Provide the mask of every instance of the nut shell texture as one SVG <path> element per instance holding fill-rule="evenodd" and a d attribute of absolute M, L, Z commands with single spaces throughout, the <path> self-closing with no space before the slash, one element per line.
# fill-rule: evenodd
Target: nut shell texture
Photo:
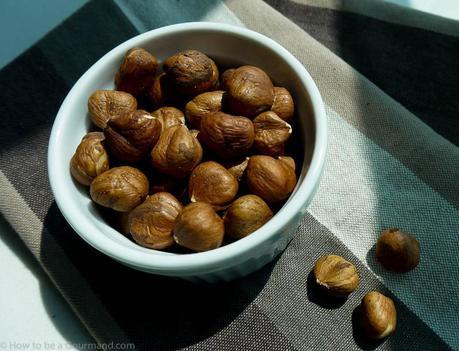
<path fill-rule="evenodd" d="M 187 127 L 183 125 L 169 127 L 162 133 L 157 143 L 151 153 L 151 161 L 154 168 L 163 173 L 178 178 L 182 178 L 188 176 L 192 170 L 202 159 L 202 148 L 196 137 L 191 134 Z"/>
<path fill-rule="evenodd" d="M 253 144 L 255 134 L 253 124 L 251 120 L 245 117 L 235 116 L 220 112 L 210 113 L 204 116 L 201 121 L 201 127 L 199 135 L 199 139 L 212 151 L 220 157 L 226 159 L 243 155 L 248 152 Z"/>
<path fill-rule="evenodd" d="M 235 239 L 240 239 L 254 232 L 272 218 L 273 213 L 267 204 L 259 197 L 255 195 L 244 195 L 233 202 L 224 215 L 225 234 Z"/>
<path fill-rule="evenodd" d="M 255 132 L 254 146 L 259 153 L 272 156 L 282 155 L 284 152 L 285 144 L 289 138 L 292 132 L 292 127 L 286 122 L 276 115 L 278 114 L 271 111 L 266 111 L 257 116 L 253 121 Z"/>
<path fill-rule="evenodd" d="M 313 270 L 316 281 L 328 293 L 333 296 L 342 297 L 346 296 L 356 289 L 359 283 L 359 277 L 355 266 L 341 257 L 336 255 L 328 255 L 320 258 L 316 263 Z"/>
<path fill-rule="evenodd" d="M 196 95 L 210 90 L 214 90 L 218 83 L 218 70 L 215 64 L 211 59 L 201 52 L 194 50 L 188 50 L 176 54 L 166 59 L 163 66 L 167 75 L 170 76 L 174 86 L 178 93 L 185 95 Z"/>
<path fill-rule="evenodd" d="M 148 88 L 152 85 L 157 67 L 157 60 L 153 55 L 144 49 L 140 48 L 132 48 L 127 52 L 121 65 L 115 77 L 115 83 L 117 90 L 124 91 L 136 96 L 140 95 Z"/>
<path fill-rule="evenodd" d="M 269 77 L 264 71 L 257 67 L 251 66 L 241 66 L 234 71 L 229 77 L 226 84 L 228 95 L 228 106 L 231 113 L 248 117 L 254 117 L 262 112 L 270 109 L 273 103 L 274 99 L 273 85 Z"/>
<path fill-rule="evenodd" d="M 144 110 L 137 110 L 132 112 L 113 117 L 108 122 L 104 133 L 107 140 L 107 145 L 112 155 L 119 160 L 131 163 L 138 162 L 151 150 L 158 140 L 161 132 L 161 124 L 159 120 Z"/>
<path fill-rule="evenodd" d="M 166 192 L 160 192 L 148 197 L 143 203 L 132 210 L 129 214 L 128 220 L 130 233 L 135 241 L 139 244 L 143 246 L 155 249 L 164 249 L 173 245 L 174 241 L 172 233 L 176 219 L 183 207 L 179 201 L 171 194 Z"/>
<path fill-rule="evenodd" d="M 178 109 L 174 107 L 162 107 L 152 112 L 152 116 L 156 117 L 160 121 L 161 125 L 161 132 L 168 128 L 173 126 L 184 125 L 185 123 L 185 118 L 183 112 Z"/>
<path fill-rule="evenodd" d="M 277 114 L 280 118 L 287 121 L 292 119 L 294 115 L 294 104 L 293 99 L 291 95 L 287 89 L 282 87 L 274 87 L 273 91 L 274 93 L 274 101 L 271 110 Z"/>
<path fill-rule="evenodd" d="M 296 177 L 294 169 L 285 162 L 279 160 L 269 156 L 258 155 L 250 157 L 246 171 L 246 181 L 250 192 L 261 197 L 263 199 L 269 203 L 276 203 L 285 200 L 292 192 L 296 184 Z"/>
<path fill-rule="evenodd" d="M 185 109 L 185 114 L 192 127 L 195 128 L 200 129 L 200 123 L 203 116 L 211 112 L 216 112 L 221 111 L 222 107 L 222 102 L 224 91 L 219 90 L 217 91 L 207 92 L 200 94 L 186 104 Z"/>
<path fill-rule="evenodd" d="M 224 226 L 223 221 L 214 210 L 211 205 L 200 202 L 196 202 L 188 205 L 181 212 L 176 221 L 174 229 L 174 238 L 177 244 L 198 252 L 205 251 L 217 248 L 222 244 L 224 233 Z"/>
<path fill-rule="evenodd" d="M 90 187 L 90 194 L 93 201 L 102 206 L 110 208 L 120 212 L 128 212 L 144 201 L 148 193 L 149 187 L 149 183 L 147 178 L 142 172 L 135 168 L 127 166 L 123 166 L 113 168 L 101 174 L 94 179 Z"/>
<path fill-rule="evenodd" d="M 238 191 L 238 183 L 235 177 L 223 166 L 213 161 L 200 163 L 192 172 L 189 181 L 189 194 L 192 202 L 204 202 L 213 205 L 218 206 L 227 204 L 233 200 Z"/>
<path fill-rule="evenodd" d="M 397 315 L 395 305 L 393 300 L 376 291 L 373 291 L 366 294 L 362 300 L 360 308 L 362 326 L 368 336 L 373 339 L 381 339 L 386 337 L 393 333 L 395 330 L 397 322 Z"/>
<path fill-rule="evenodd" d="M 88 98 L 88 110 L 93 123 L 100 128 L 104 129 L 109 119 L 115 116 L 129 112 L 135 111 L 137 108 L 137 100 L 130 94 L 122 91 L 106 90 L 97 90 Z"/>
<path fill-rule="evenodd" d="M 382 263 L 384 267 L 392 271 L 399 272 L 406 272 L 413 269 L 418 265 L 420 258 L 420 244 L 414 236 L 395 228 L 384 230 L 381 234 L 376 245 L 376 258 Z"/>
<path fill-rule="evenodd" d="M 89 185 L 95 177 L 109 169 L 109 159 L 106 151 L 102 143 L 105 138 L 102 132 L 91 132 L 84 136 L 70 162 L 70 168 L 72 176 L 80 183 L 84 185 Z"/>

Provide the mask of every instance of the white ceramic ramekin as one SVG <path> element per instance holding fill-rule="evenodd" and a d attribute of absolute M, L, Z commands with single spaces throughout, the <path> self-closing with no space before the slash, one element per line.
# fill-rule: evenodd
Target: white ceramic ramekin
<path fill-rule="evenodd" d="M 48 161 L 50 184 L 58 206 L 66 219 L 75 231 L 87 242 L 101 252 L 126 265 L 139 270 L 160 275 L 179 277 L 196 281 L 208 281 L 229 280 L 245 275 L 258 269 L 276 257 L 289 243 L 318 187 L 324 165 L 327 142 L 327 128 L 325 111 L 320 94 L 313 80 L 304 67 L 284 48 L 266 36 L 243 28 L 223 24 L 199 22 L 173 25 L 157 29 L 137 36 L 119 45 L 100 59 L 78 80 L 65 99 L 56 117 L 49 142 Z M 90 120 L 87 114 L 87 99 L 95 89 L 113 89 L 113 79 L 126 51 L 133 47 L 143 47 L 155 54 L 160 61 L 179 51 L 187 49 L 197 49 L 207 54 L 218 62 L 233 65 L 245 63 L 258 66 L 264 69 L 278 85 L 286 87 L 293 95 L 303 143 L 297 147 L 304 149 L 304 161 L 298 183 L 292 195 L 279 212 L 264 226 L 244 239 L 208 252 L 188 254 L 174 254 L 143 248 L 116 231 L 102 219 L 89 197 L 87 189 L 78 185 L 73 181 L 69 171 L 69 161 L 84 134 L 88 131 Z"/>

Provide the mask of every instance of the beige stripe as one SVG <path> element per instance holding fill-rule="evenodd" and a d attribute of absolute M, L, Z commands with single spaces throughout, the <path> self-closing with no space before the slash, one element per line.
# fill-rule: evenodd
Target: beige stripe
<path fill-rule="evenodd" d="M 359 130 L 400 161 L 421 179 L 457 207 L 459 207 L 459 192 L 455 192 L 450 189 L 459 189 L 459 149 L 435 132 L 418 118 L 383 92 L 368 80 L 289 20 L 260 0 L 249 1 L 235 0 L 227 0 L 228 7 L 235 12 L 248 28 L 258 31 L 275 40 L 285 47 L 303 63 L 314 79 L 326 103 L 350 124 Z"/>
<path fill-rule="evenodd" d="M 395 4 L 383 1 L 367 0 L 290 0 L 294 2 L 311 6 L 331 9 L 341 11 L 350 12 L 382 20 L 391 23 L 424 29 L 435 32 L 455 36 L 459 36 L 459 22 L 452 19 L 445 18 Z"/>
<path fill-rule="evenodd" d="M 16 190 L 1 170 L 0 173 L 0 188 L 2 192 L 0 199 L 0 211 L 26 244 L 76 314 L 98 342 L 103 343 L 117 342 L 122 343 L 129 343 L 130 341 L 96 296 L 86 281 L 80 274 L 50 234 L 44 228 L 43 224 Z M 41 253 L 46 250 L 46 257 Z M 44 242 L 47 248 L 41 247 Z"/>

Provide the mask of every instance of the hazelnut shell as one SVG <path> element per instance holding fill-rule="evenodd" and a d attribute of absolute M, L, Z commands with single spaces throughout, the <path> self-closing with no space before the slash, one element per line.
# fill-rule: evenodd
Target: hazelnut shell
<path fill-rule="evenodd" d="M 115 116 L 137 110 L 137 100 L 130 94 L 122 91 L 106 90 L 97 90 L 88 98 L 88 110 L 93 123 L 100 128 L 104 129 L 109 119 Z"/>
<path fill-rule="evenodd" d="M 224 92 L 220 90 L 215 91 L 207 92 L 198 95 L 186 104 L 185 109 L 185 114 L 190 124 L 193 128 L 200 129 L 200 123 L 203 116 L 209 113 L 221 111 L 222 107 L 222 101 Z"/>
<path fill-rule="evenodd" d="M 255 132 L 254 147 L 259 153 L 272 156 L 282 155 L 284 153 L 285 145 L 292 132 L 292 127 L 275 113 L 271 111 L 266 111 L 257 116 L 253 121 Z"/>

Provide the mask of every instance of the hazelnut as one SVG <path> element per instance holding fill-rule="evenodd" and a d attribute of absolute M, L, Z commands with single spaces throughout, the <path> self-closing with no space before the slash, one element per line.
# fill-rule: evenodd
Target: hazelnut
<path fill-rule="evenodd" d="M 199 135 L 199 139 L 212 151 L 220 157 L 226 159 L 240 156 L 248 152 L 253 144 L 254 136 L 254 129 L 252 121 L 246 117 L 238 116 L 233 116 L 222 112 L 208 113 L 201 119 L 201 127 Z"/>
<path fill-rule="evenodd" d="M 132 48 L 127 52 L 121 65 L 115 77 L 115 81 L 116 89 L 118 90 L 127 92 L 135 96 L 141 95 L 146 89 L 150 87 L 154 79 L 157 66 L 157 59 L 150 53 L 142 48 Z"/>
<path fill-rule="evenodd" d="M 156 117 L 161 123 L 161 132 L 170 127 L 178 125 L 185 125 L 185 118 L 183 113 L 179 109 L 172 107 L 162 107 L 152 112 L 152 116 Z"/>
<path fill-rule="evenodd" d="M 273 213 L 267 204 L 259 197 L 255 195 L 244 195 L 233 202 L 224 215 L 225 233 L 235 239 L 240 239 L 252 233 L 262 226 L 272 218 Z"/>
<path fill-rule="evenodd" d="M 235 159 L 224 162 L 223 165 L 238 181 L 241 181 L 247 167 L 249 159 L 249 157 L 246 157 L 242 159 Z"/>
<path fill-rule="evenodd" d="M 214 62 L 211 59 L 201 52 L 194 50 L 188 50 L 176 54 L 166 59 L 163 66 L 166 73 L 171 79 L 176 90 L 179 94 L 186 95 L 196 95 L 207 91 L 214 90 L 218 85 L 218 69 Z"/>
<path fill-rule="evenodd" d="M 269 203 L 275 203 L 286 199 L 293 190 L 296 184 L 296 177 L 294 169 L 288 163 L 270 156 L 256 155 L 249 159 L 246 171 L 246 177 L 247 185 L 251 193 L 259 196 Z"/>
<path fill-rule="evenodd" d="M 395 305 L 393 300 L 376 291 L 373 291 L 366 294 L 362 300 L 360 307 L 360 311 L 362 327 L 370 338 L 375 339 L 381 339 L 386 337 L 393 333 L 395 330 L 397 322 L 397 315 Z"/>
<path fill-rule="evenodd" d="M 295 162 L 293 158 L 288 156 L 281 156 L 277 157 L 278 160 L 285 163 L 285 164 L 291 168 L 292 168 L 295 172 L 296 168 Z"/>
<path fill-rule="evenodd" d="M 162 133 L 157 143 L 151 152 L 151 161 L 154 168 L 163 173 L 178 178 L 182 178 L 188 176 L 192 170 L 202 159 L 202 149 L 200 144 L 196 137 L 191 134 L 187 127 L 183 125 L 169 127 Z"/>
<path fill-rule="evenodd" d="M 418 265 L 420 258 L 420 244 L 414 236 L 395 228 L 383 230 L 376 244 L 376 258 L 382 263 L 385 268 L 395 272 L 407 272 L 413 269 Z"/>
<path fill-rule="evenodd" d="M 221 74 L 220 85 L 221 89 L 226 91 L 227 89 L 228 91 L 228 83 L 231 76 L 234 73 L 235 69 L 233 68 L 231 68 L 226 70 Z"/>
<path fill-rule="evenodd" d="M 345 297 L 357 288 L 359 284 L 359 277 L 355 266 L 351 263 L 347 261 L 342 257 L 337 255 L 328 255 L 320 258 L 316 263 L 313 270 L 316 281 L 329 295 L 339 297 Z"/>
<path fill-rule="evenodd" d="M 156 173 L 153 179 L 150 183 L 150 193 L 153 194 L 161 192 L 167 192 L 172 194 L 180 198 L 187 192 L 187 181 L 184 179 L 176 179 L 169 176 L 160 174 L 161 173 Z"/>
<path fill-rule="evenodd" d="M 127 166 L 123 166 L 113 168 L 97 176 L 90 185 L 90 194 L 93 201 L 102 206 L 110 208 L 120 212 L 128 212 L 143 202 L 148 193 L 149 187 L 149 183 L 147 177 L 139 170 L 135 168 Z"/>
<path fill-rule="evenodd" d="M 172 233 L 176 219 L 183 208 L 181 204 L 172 194 L 165 192 L 160 192 L 148 197 L 143 203 L 132 210 L 129 214 L 128 222 L 130 233 L 135 241 L 139 244 L 143 246 L 155 249 L 164 249 L 173 245 L 174 241 Z"/>
<path fill-rule="evenodd" d="M 109 119 L 120 114 L 135 111 L 137 108 L 137 100 L 130 94 L 122 91 L 106 90 L 97 90 L 88 98 L 88 108 L 91 119 L 94 124 L 100 128 L 104 129 Z"/>
<path fill-rule="evenodd" d="M 192 172 L 189 181 L 188 189 L 191 202 L 204 202 L 218 207 L 219 206 L 225 205 L 232 201 L 238 191 L 238 183 L 236 179 L 226 168 L 214 161 L 200 163 Z"/>
<path fill-rule="evenodd" d="M 293 99 L 291 95 L 287 89 L 282 87 L 274 87 L 274 101 L 270 109 L 277 114 L 281 119 L 288 121 L 293 117 L 294 113 L 294 104 Z"/>
<path fill-rule="evenodd" d="M 108 122 L 104 132 L 109 150 L 113 156 L 119 160 L 130 163 L 134 163 L 139 161 L 151 150 L 158 140 L 161 132 L 161 124 L 159 120 L 151 115 L 147 111 L 141 110 L 135 111 L 112 117 Z"/>
<path fill-rule="evenodd" d="M 173 105 L 178 102 L 178 100 L 173 90 L 171 79 L 164 73 L 163 73 L 154 78 L 153 83 L 147 92 L 147 97 L 150 103 L 154 107 L 158 107 L 166 105 Z"/>
<path fill-rule="evenodd" d="M 190 132 L 195 138 L 198 138 L 199 132 L 199 130 L 193 129 L 191 129 Z"/>
<path fill-rule="evenodd" d="M 221 111 L 222 107 L 222 100 L 224 92 L 220 90 L 221 91 L 206 92 L 196 96 L 195 98 L 187 103 L 185 107 L 185 114 L 188 120 L 193 128 L 200 129 L 200 122 L 203 116 L 211 112 L 216 112 Z"/>
<path fill-rule="evenodd" d="M 271 111 L 266 111 L 257 116 L 253 121 L 255 132 L 254 146 L 256 150 L 262 154 L 273 156 L 283 155 L 285 144 L 292 132 L 291 126 L 286 122 L 277 116 L 277 114 Z"/>
<path fill-rule="evenodd" d="M 173 232 L 174 234 L 174 239 L 177 244 L 195 251 L 205 251 L 217 248 L 222 244 L 224 233 L 224 226 L 223 221 L 209 204 L 200 202 L 196 202 L 185 206 L 177 218 Z"/>
<path fill-rule="evenodd" d="M 228 103 L 229 111 L 234 114 L 250 117 L 254 117 L 262 112 L 270 109 L 274 100 L 273 85 L 269 77 L 264 71 L 257 67 L 251 66 L 241 66 L 234 71 L 227 80 Z"/>
<path fill-rule="evenodd" d="M 98 175 L 108 170 L 109 168 L 109 161 L 107 153 L 101 142 L 105 139 L 103 133 L 99 132 L 92 132 L 85 135 L 77 148 L 70 162 L 70 170 L 73 177 L 80 183 L 84 185 L 90 185 L 93 179 Z"/>

